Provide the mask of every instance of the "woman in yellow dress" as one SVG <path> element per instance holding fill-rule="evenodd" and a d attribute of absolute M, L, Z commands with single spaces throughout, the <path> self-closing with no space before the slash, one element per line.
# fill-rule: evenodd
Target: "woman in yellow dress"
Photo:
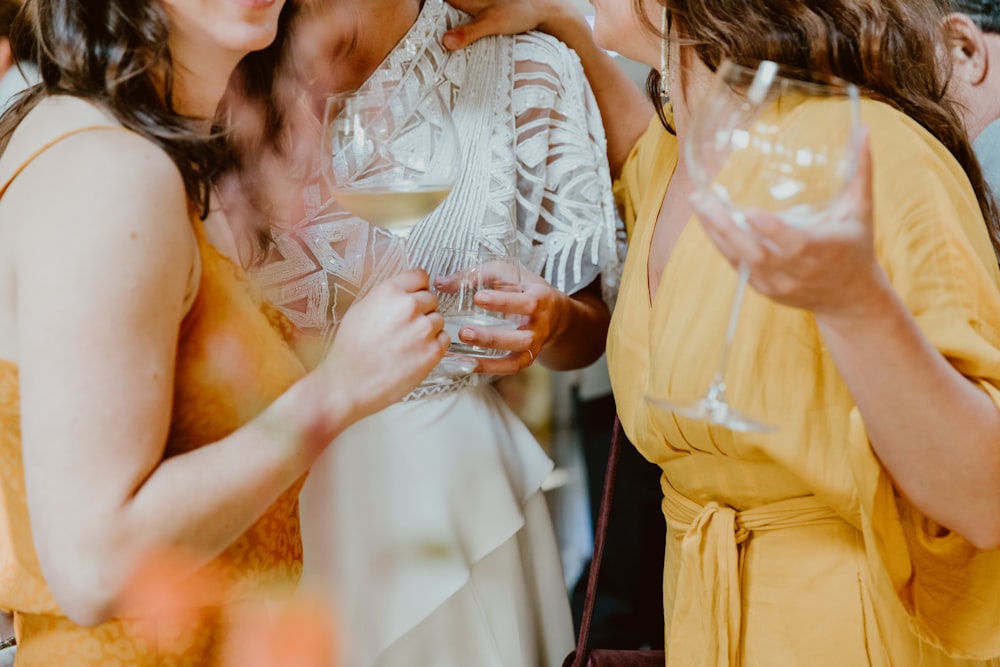
<path fill-rule="evenodd" d="M 625 431 L 644 455 L 661 466 L 668 539 L 664 578 L 667 660 L 669 665 L 1000 665 L 1000 277 L 997 215 L 954 109 L 944 98 L 936 3 L 893 0 L 788 1 L 752 0 L 599 0 L 594 35 L 600 44 L 659 69 L 666 61 L 671 105 L 636 138 L 636 125 L 650 114 L 622 82 L 567 2 L 509 2 L 484 13 L 489 0 L 460 0 L 458 5 L 481 12 L 479 20 L 445 38 L 454 47 L 487 32 L 540 24 L 578 49 L 603 104 L 612 156 L 620 156 L 617 189 L 630 232 L 630 246 L 609 336 L 608 355 L 616 400 Z M 696 102 L 722 58 L 767 59 L 838 75 L 862 87 L 862 120 L 869 138 L 849 193 L 850 216 L 827 219 L 808 229 L 793 229 L 762 213 L 750 216 L 751 231 L 741 230 L 696 197 L 680 150 Z M 726 375 L 728 398 L 743 410 L 779 427 L 776 433 L 740 433 L 658 410 L 642 400 L 646 393 L 695 398 L 712 380 L 740 262 L 751 267 L 751 282 Z M 843 134 L 829 108 L 816 104 L 801 120 L 813 132 Z M 675 26 L 663 45 L 662 24 Z"/>
<path fill-rule="evenodd" d="M 324 361 L 308 374 L 294 352 L 292 327 L 257 294 L 237 264 L 210 182 L 222 158 L 210 127 L 230 76 L 246 54 L 267 48 L 279 33 L 281 12 L 295 9 L 281 0 L 28 0 L 41 49 L 36 54 L 44 80 L 0 120 L 0 508 L 0 609 L 14 611 L 18 667 L 217 665 L 228 620 L 253 608 L 253 600 L 283 593 L 296 583 L 302 565 L 296 495 L 309 465 L 345 427 L 401 398 L 429 372 L 449 344 L 424 272 L 409 271 L 386 283 L 350 312 Z M 185 581 L 211 582 L 210 590 L 192 590 L 191 609 L 150 618 L 130 583 L 152 555 L 160 563 L 167 553 L 190 570 L 165 570 L 179 579 L 156 585 L 185 587 Z"/>

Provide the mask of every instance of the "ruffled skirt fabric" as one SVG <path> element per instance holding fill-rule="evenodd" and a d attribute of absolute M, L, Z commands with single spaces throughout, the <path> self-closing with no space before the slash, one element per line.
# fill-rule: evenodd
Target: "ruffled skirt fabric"
<path fill-rule="evenodd" d="M 541 486 L 553 464 L 524 425 L 490 386 L 486 385 L 399 404 L 361 421 L 339 437 L 314 466 L 301 499 L 305 553 L 304 585 L 325 591 L 336 611 L 345 667 L 441 666 L 522 667 L 558 665 L 573 646 L 572 624 L 558 549 Z"/>

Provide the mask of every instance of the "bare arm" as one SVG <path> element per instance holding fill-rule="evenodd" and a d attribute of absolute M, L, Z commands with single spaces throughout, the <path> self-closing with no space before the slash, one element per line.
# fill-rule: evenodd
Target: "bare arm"
<path fill-rule="evenodd" d="M 183 306 L 196 249 L 180 175 L 162 152 L 138 136 L 117 132 L 90 132 L 63 141 L 38 158 L 12 186 L 3 200 L 4 216 L 32 223 L 17 226 L 16 243 L 18 365 L 21 379 L 22 438 L 28 500 L 36 549 L 47 580 L 62 608 L 77 622 L 91 624 L 106 620 L 118 607 L 127 577 L 151 548 L 179 548 L 210 560 L 235 540 L 290 486 L 333 438 L 351 423 L 401 397 L 429 371 L 447 344 L 439 315 L 426 316 L 437 306 L 422 273 L 411 272 L 385 286 L 367 307 L 360 308 L 318 369 L 294 385 L 253 420 L 224 439 L 191 452 L 162 461 L 170 421 L 174 366 Z"/>
<path fill-rule="evenodd" d="M 537 29 L 552 35 L 563 42 L 578 54 L 597 101 L 603 118 L 608 144 L 608 155 L 612 176 L 616 176 L 635 143 L 647 127 L 653 112 L 652 103 L 608 54 L 595 43 L 590 28 L 585 19 L 571 3 L 561 0 L 449 0 L 450 4 L 475 16 L 474 21 L 445 33 L 443 42 L 448 49 L 457 50 L 484 36 L 495 34 L 512 34 Z"/>
<path fill-rule="evenodd" d="M 882 272 L 868 276 L 870 299 L 844 312 L 817 313 L 817 320 L 826 345 L 860 410 L 873 448 L 906 499 L 932 519 L 955 530 L 979 548 L 990 549 L 1000 546 L 1000 413 L 988 394 L 959 373 L 926 338 Z"/>

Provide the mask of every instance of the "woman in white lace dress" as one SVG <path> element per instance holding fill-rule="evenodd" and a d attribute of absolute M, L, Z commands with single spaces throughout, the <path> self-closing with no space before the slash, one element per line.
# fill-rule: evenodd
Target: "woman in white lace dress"
<path fill-rule="evenodd" d="M 408 242 L 409 263 L 426 268 L 435 247 L 502 247 L 515 241 L 529 283 L 520 303 L 531 315 L 524 327 L 491 343 L 511 353 L 480 364 L 480 373 L 443 384 L 425 384 L 403 401 L 347 430 L 313 469 L 302 498 L 306 585 L 322 586 L 337 607 L 346 667 L 393 666 L 531 667 L 559 664 L 573 644 L 572 624 L 556 541 L 541 487 L 553 464 L 491 385 L 490 375 L 515 373 L 536 360 L 558 370 L 587 365 L 602 353 L 609 314 L 602 295 L 612 294 L 617 273 L 616 222 L 600 118 L 576 55 L 541 33 L 488 39 L 453 54 L 441 47 L 440 36 L 467 17 L 440 0 L 367 0 L 354 4 L 360 23 L 356 39 L 334 65 L 338 88 L 437 85 L 451 103 L 463 146 L 463 175 L 448 199 L 413 230 Z M 307 193 L 306 215 L 277 237 L 256 277 L 283 311 L 303 328 L 329 339 L 348 306 L 379 280 L 399 269 L 399 258 L 384 233 L 338 208 L 319 180 Z"/>

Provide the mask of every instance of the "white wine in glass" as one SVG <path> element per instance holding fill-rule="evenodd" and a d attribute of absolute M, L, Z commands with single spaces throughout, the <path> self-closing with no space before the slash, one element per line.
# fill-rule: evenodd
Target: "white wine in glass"
<path fill-rule="evenodd" d="M 804 227 L 817 223 L 843 195 L 856 170 L 858 156 L 859 92 L 856 86 L 832 76 L 790 68 L 771 61 L 744 63 L 725 61 L 719 67 L 702 101 L 693 109 L 684 148 L 687 167 L 696 188 L 726 208 L 733 223 L 745 227 L 745 212 L 753 207 L 769 211 L 789 226 Z M 747 266 L 740 266 L 719 364 L 709 387 L 700 398 L 685 400 L 652 393 L 645 397 L 651 405 L 672 413 L 708 421 L 736 431 L 774 431 L 775 426 L 760 421 L 732 407 L 726 396 L 725 372 L 749 275 Z M 822 116 L 831 123 L 821 128 L 804 119 L 824 104 Z"/>
<path fill-rule="evenodd" d="M 357 216 L 398 236 L 403 236 L 423 218 L 443 202 L 450 192 L 450 187 L 443 185 L 427 185 L 406 189 L 380 186 L 364 187 L 348 187 L 334 190 L 333 194 L 340 206 Z"/>

